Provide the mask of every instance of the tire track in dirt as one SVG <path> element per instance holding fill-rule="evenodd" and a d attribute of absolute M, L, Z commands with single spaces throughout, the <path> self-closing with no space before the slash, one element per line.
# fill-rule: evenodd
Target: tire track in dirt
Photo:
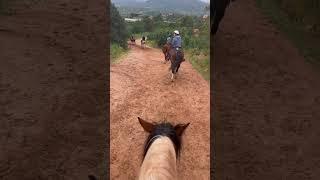
<path fill-rule="evenodd" d="M 110 88 L 111 92 L 110 97 L 111 110 L 110 129 L 110 141 L 111 155 L 110 157 L 111 179 L 134 179 L 137 177 L 142 160 L 143 145 L 147 135 L 143 130 L 137 119 L 138 116 L 154 121 L 164 120 L 164 118 L 173 123 L 191 123 L 187 129 L 183 137 L 183 144 L 181 158 L 178 164 L 178 172 L 181 179 L 209 179 L 210 157 L 210 129 L 209 94 L 210 92 L 209 85 L 192 67 L 190 63 L 186 62 L 182 63 L 176 80 L 172 83 L 170 80 L 169 63 L 162 65 L 163 57 L 162 52 L 158 49 L 149 48 L 141 49 L 140 46 L 133 46 L 128 55 L 123 57 L 119 64 L 111 65 Z"/>
<path fill-rule="evenodd" d="M 213 71 L 214 77 L 214 124 L 216 135 L 216 178 L 221 180 L 246 179 L 273 179 L 277 180 L 286 179 L 296 180 L 309 179 L 318 179 L 320 175 L 320 142 L 319 126 L 320 112 L 320 88 L 319 73 L 315 71 L 311 64 L 308 64 L 298 51 L 270 22 L 257 8 L 254 0 L 247 0 L 243 1 L 235 1 L 227 10 L 215 40 L 214 47 L 215 62 Z"/>

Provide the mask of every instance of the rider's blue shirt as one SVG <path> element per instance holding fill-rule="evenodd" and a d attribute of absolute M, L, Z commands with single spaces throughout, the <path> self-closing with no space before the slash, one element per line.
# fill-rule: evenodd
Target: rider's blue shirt
<path fill-rule="evenodd" d="M 173 48 L 179 48 L 177 47 L 181 48 L 182 47 L 181 44 L 182 46 L 182 41 L 180 36 L 178 35 L 174 37 L 173 36 L 172 43 L 171 41 L 172 45 Z"/>

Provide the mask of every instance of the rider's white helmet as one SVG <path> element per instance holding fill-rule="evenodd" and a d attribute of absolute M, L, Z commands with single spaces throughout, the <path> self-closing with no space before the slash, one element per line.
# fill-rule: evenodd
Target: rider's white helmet
<path fill-rule="evenodd" d="M 178 35 L 179 35 L 179 31 L 177 30 L 175 30 L 174 33 Z"/>

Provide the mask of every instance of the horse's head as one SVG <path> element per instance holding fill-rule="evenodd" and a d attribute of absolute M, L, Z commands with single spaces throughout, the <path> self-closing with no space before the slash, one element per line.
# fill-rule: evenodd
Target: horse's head
<path fill-rule="evenodd" d="M 167 53 L 168 52 L 170 47 L 169 48 L 169 44 L 164 44 L 162 48 L 163 53 Z"/>
<path fill-rule="evenodd" d="M 178 124 L 174 126 L 170 123 L 169 122 L 155 123 L 151 123 L 144 120 L 139 117 L 138 118 L 138 119 L 141 125 L 145 131 L 149 133 L 144 149 L 144 158 L 148 150 L 151 145 L 158 137 L 165 136 L 167 137 L 173 142 L 177 156 L 178 157 L 180 151 L 181 145 L 181 137 L 184 131 L 188 126 L 191 123 L 183 124 Z"/>

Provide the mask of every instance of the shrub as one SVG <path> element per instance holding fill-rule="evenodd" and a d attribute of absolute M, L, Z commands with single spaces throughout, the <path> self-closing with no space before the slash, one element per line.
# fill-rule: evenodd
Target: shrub
<path fill-rule="evenodd" d="M 111 32 L 110 36 L 111 40 L 112 43 L 116 43 L 120 45 L 122 47 L 126 49 L 127 47 L 127 40 L 129 36 L 124 19 L 121 17 L 117 9 L 114 5 L 115 4 L 111 4 L 110 14 L 111 16 Z"/>
<path fill-rule="evenodd" d="M 112 43 L 110 48 L 110 52 L 111 60 L 112 63 L 116 61 L 116 59 L 120 57 L 120 56 L 126 52 L 125 49 L 118 44 L 114 43 Z"/>

